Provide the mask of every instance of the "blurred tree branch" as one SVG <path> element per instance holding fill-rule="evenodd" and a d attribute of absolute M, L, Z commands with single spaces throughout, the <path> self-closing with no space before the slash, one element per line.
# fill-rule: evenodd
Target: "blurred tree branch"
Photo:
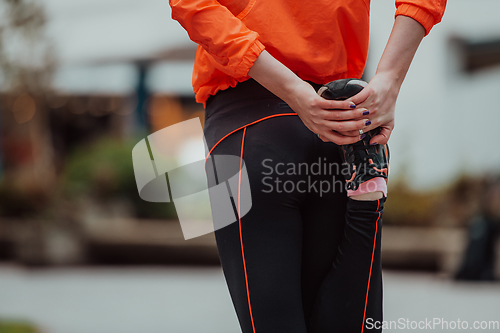
<path fill-rule="evenodd" d="M 54 154 L 52 144 L 49 122 L 49 110 L 47 103 L 53 93 L 51 85 L 52 76 L 56 63 L 54 47 L 45 31 L 47 20 L 41 0 L 0 0 L 0 80 L 1 102 L 0 109 L 1 141 L 0 152 L 2 156 L 3 168 L 1 176 L 2 185 L 11 188 L 18 188 L 29 194 L 43 193 L 48 196 L 55 178 L 53 158 Z M 21 154 L 24 162 L 20 162 L 15 158 Z"/>
<path fill-rule="evenodd" d="M 56 63 L 52 43 L 45 35 L 46 15 L 39 1 L 33 0 L 0 0 L 0 73 L 3 90 L 20 93 L 25 92 L 44 95 L 50 88 L 50 82 Z"/>

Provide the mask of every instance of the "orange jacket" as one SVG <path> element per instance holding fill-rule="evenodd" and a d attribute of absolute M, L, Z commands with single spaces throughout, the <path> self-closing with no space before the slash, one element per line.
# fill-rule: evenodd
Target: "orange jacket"
<path fill-rule="evenodd" d="M 172 11 L 172 18 L 178 21 L 186 30 L 193 41 L 199 44 L 196 55 L 192 79 L 197 101 L 204 104 L 209 96 L 250 78 L 247 73 L 260 53 L 265 49 L 302 79 L 322 84 L 337 79 L 350 77 L 361 78 L 366 62 L 369 39 L 369 22 L 370 0 L 237 0 L 169 0 Z M 405 15 L 413 18 L 422 24 L 428 34 L 432 27 L 442 19 L 447 0 L 396 0 L 396 15 Z"/>

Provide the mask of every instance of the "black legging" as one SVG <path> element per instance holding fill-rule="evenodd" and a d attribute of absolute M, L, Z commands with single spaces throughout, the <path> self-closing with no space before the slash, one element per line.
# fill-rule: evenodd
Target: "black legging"
<path fill-rule="evenodd" d="M 382 320 L 382 281 L 380 257 L 380 240 L 384 199 L 374 201 L 355 201 L 347 197 L 342 176 L 335 167 L 328 168 L 342 163 L 335 143 L 324 143 L 302 123 L 301 119 L 285 104 L 252 80 L 222 92 L 209 100 L 206 111 L 205 134 L 209 150 L 214 147 L 211 155 L 234 155 L 243 159 L 248 173 L 252 204 L 250 211 L 235 222 L 215 232 L 221 263 L 243 333 L 285 332 L 290 333 L 342 332 L 380 332 L 381 330 L 370 330 L 362 323 Z M 323 167 L 320 171 L 311 169 L 313 162 Z M 238 206 L 238 193 L 233 192 L 234 205 Z M 211 193 L 211 201 L 216 199 Z"/>

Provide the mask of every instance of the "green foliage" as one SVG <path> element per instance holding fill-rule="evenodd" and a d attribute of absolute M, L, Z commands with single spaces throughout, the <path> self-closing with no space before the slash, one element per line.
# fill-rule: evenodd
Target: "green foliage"
<path fill-rule="evenodd" d="M 8 321 L 4 321 L 0 320 L 0 333 L 38 333 L 39 331 L 36 327 L 31 324 L 26 322 Z"/>
<path fill-rule="evenodd" d="M 481 204 L 488 198 L 485 194 L 485 190 L 492 185 L 495 178 L 492 175 L 483 174 L 474 176 L 462 175 L 456 178 L 455 181 L 440 188 L 424 191 L 416 191 L 410 188 L 402 178 L 392 181 L 388 193 L 388 198 L 385 205 L 384 218 L 384 224 L 397 225 L 426 226 L 465 226 L 472 217 L 484 208 Z"/>
<path fill-rule="evenodd" d="M 406 225 L 419 226 L 432 225 L 434 220 L 436 206 L 439 196 L 439 191 L 423 192 L 416 192 L 411 189 L 402 181 L 398 181 L 389 188 L 388 193 L 388 198 L 384 208 L 384 215 L 383 220 L 385 225 Z"/>
<path fill-rule="evenodd" d="M 132 149 L 136 141 L 126 142 L 110 138 L 103 138 L 84 146 L 80 147 L 73 152 L 68 159 L 62 178 L 62 191 L 61 195 L 72 200 L 85 196 L 89 196 L 104 204 L 108 200 L 115 198 L 124 198 L 130 201 L 137 217 L 150 218 L 176 218 L 175 208 L 172 203 L 151 203 L 143 201 L 139 196 L 134 173 L 132 159 Z"/>
<path fill-rule="evenodd" d="M 69 196 L 96 195 L 103 198 L 107 198 L 132 192 L 137 192 L 133 170 L 131 153 L 133 145 L 108 138 L 104 138 L 88 145 L 80 147 L 71 154 L 67 161 L 63 177 L 63 186 L 64 194 Z"/>

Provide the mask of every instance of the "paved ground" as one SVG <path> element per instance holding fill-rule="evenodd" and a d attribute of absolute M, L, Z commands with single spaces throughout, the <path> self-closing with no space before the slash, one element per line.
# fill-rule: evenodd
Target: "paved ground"
<path fill-rule="evenodd" d="M 0 318 L 12 318 L 25 319 L 35 322 L 47 333 L 171 333 L 233 333 L 240 332 L 220 268 L 86 268 L 27 270 L 13 266 L 0 266 Z M 468 320 L 470 326 L 475 321 L 500 321 L 500 283 L 457 283 L 432 275 L 389 272 L 385 271 L 384 276 L 385 300 L 384 307 L 385 319 L 389 321 L 417 321 L 437 318 L 448 321 L 451 326 L 459 320 Z M 400 332 L 423 331 L 418 329 L 403 329 L 398 329 L 384 330 L 388 332 Z M 442 330 L 440 324 L 433 330 L 439 332 L 456 330 Z M 499 332 L 500 328 L 493 330 L 487 332 Z M 473 331 L 461 329 L 462 333 Z"/>

